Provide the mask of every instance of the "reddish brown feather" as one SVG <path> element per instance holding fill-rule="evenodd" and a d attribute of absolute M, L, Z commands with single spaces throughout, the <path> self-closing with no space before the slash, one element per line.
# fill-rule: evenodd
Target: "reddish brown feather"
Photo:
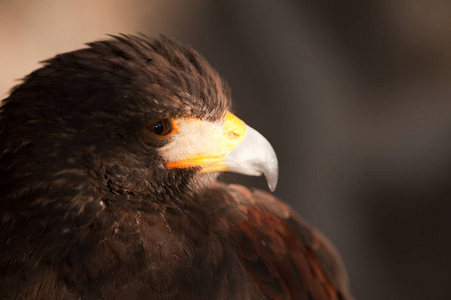
<path fill-rule="evenodd" d="M 287 206 L 270 194 L 259 190 L 250 190 L 242 186 L 232 185 L 229 191 L 237 203 L 241 215 L 232 228 L 232 238 L 241 246 L 245 266 L 255 282 L 264 295 L 272 299 L 302 299 L 327 300 L 352 299 L 348 287 L 348 280 L 341 259 L 331 244 L 317 231 L 304 222 Z"/>

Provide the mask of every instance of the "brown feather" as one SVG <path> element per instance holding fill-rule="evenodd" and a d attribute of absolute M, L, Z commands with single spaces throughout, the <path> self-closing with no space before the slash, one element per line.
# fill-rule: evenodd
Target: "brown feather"
<path fill-rule="evenodd" d="M 326 240 L 324 236 L 304 222 L 287 206 L 268 193 L 258 190 L 250 190 L 242 186 L 231 185 L 229 190 L 239 207 L 240 217 L 232 228 L 232 237 L 241 246 L 245 266 L 265 296 L 274 299 L 314 299 L 319 300 L 352 299 L 349 291 L 347 276 L 340 258 L 330 242 Z"/>

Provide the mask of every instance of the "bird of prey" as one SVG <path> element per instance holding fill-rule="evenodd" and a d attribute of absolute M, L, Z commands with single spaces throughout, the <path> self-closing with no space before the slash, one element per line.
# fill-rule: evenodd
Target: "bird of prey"
<path fill-rule="evenodd" d="M 219 172 L 227 171 L 251 175 L 265 175 L 271 190 L 276 187 L 278 167 L 274 150 L 263 136 L 232 114 L 229 88 L 203 57 L 189 47 L 163 36 L 152 39 L 141 36 L 119 35 L 89 44 L 83 49 L 55 56 L 25 78 L 2 103 L 0 119 L 0 299 L 323 299 L 352 299 L 342 261 L 330 243 L 316 230 L 299 218 L 293 210 L 268 192 L 233 184 L 222 183 L 216 179 Z"/>

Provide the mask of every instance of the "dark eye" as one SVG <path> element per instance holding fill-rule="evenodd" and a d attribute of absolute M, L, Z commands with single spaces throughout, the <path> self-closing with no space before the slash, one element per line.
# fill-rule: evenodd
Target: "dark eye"
<path fill-rule="evenodd" d="M 156 135 L 161 136 L 165 136 L 170 134 L 174 132 L 174 130 L 173 121 L 169 119 L 163 119 L 151 125 L 151 132 Z"/>

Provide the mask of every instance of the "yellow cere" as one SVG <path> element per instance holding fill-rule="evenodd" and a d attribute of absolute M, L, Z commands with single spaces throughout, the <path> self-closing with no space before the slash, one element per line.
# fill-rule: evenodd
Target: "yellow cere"
<path fill-rule="evenodd" d="M 224 127 L 224 131 L 228 138 L 226 139 L 228 147 L 232 148 L 240 143 L 244 138 L 244 137 L 246 130 L 246 124 L 240 119 L 233 114 L 229 112 L 227 112 L 225 118 Z"/>
<path fill-rule="evenodd" d="M 178 130 L 171 138 L 171 142 L 159 149 L 160 154 L 166 162 L 166 166 L 170 168 L 184 168 L 196 166 L 201 166 L 203 172 L 208 172 L 221 171 L 225 170 L 224 159 L 230 151 L 243 141 L 246 130 L 246 124 L 241 120 L 231 113 L 227 112 L 224 117 L 223 122 L 218 123 L 206 121 L 194 118 L 177 118 L 173 120 Z"/>

